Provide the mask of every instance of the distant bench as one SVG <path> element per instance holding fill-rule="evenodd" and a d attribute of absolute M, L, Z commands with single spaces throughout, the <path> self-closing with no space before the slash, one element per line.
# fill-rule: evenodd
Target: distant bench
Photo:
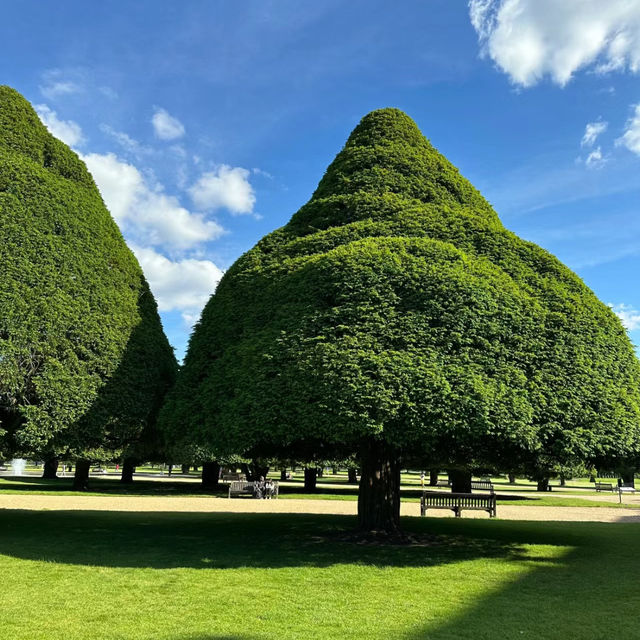
<path fill-rule="evenodd" d="M 484 491 L 489 491 L 490 493 L 494 493 L 494 485 L 490 481 L 486 480 L 481 480 L 477 481 L 471 481 L 471 488 L 473 492 L 473 490 Z"/>
<path fill-rule="evenodd" d="M 613 482 L 612 483 L 595 482 L 595 488 L 596 492 L 600 492 L 605 491 L 613 492 L 615 491 Z"/>
<path fill-rule="evenodd" d="M 241 481 L 246 480 L 246 478 L 244 474 L 236 473 L 224 473 L 226 474 L 222 474 L 222 482 Z"/>
<path fill-rule="evenodd" d="M 235 496 L 249 495 L 258 498 L 277 498 L 279 493 L 279 483 L 276 481 L 272 481 L 268 483 L 259 483 L 263 486 L 256 487 L 256 482 L 251 482 L 244 480 L 246 481 L 231 481 L 229 485 L 229 490 L 228 497 L 231 498 Z"/>
<path fill-rule="evenodd" d="M 618 487 L 619 492 L 622 493 L 635 493 L 636 490 L 634 485 L 630 483 L 625 483 Z"/>
<path fill-rule="evenodd" d="M 450 480 L 446 479 L 448 480 L 439 480 L 437 481 L 436 486 L 446 487 L 450 487 L 452 485 L 451 484 Z"/>
<path fill-rule="evenodd" d="M 456 517 L 461 517 L 462 510 L 480 510 L 488 512 L 491 517 L 496 517 L 496 498 L 495 494 L 480 494 L 452 493 L 424 491 L 421 500 L 421 516 L 425 516 L 427 509 L 448 509 L 454 511 Z"/>

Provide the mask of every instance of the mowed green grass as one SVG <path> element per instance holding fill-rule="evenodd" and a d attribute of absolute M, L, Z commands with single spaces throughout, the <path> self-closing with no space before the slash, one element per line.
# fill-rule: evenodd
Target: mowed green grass
<path fill-rule="evenodd" d="M 637 639 L 640 620 L 640 590 L 636 587 L 640 563 L 640 525 L 625 523 L 543 523 L 489 520 L 405 518 L 402 525 L 424 542 L 414 546 L 373 546 L 340 541 L 337 535 L 355 524 L 349 517 L 282 514 L 243 514 L 0 511 L 0 574 L 2 580 L 1 637 L 13 640 L 83 639 L 103 640 L 331 639 L 428 639 L 433 640 L 560 639 L 564 640 Z"/>
<path fill-rule="evenodd" d="M 71 477 L 48 480 L 32 476 L 0 478 L 0 494 L 45 494 L 89 496 L 139 496 L 226 497 L 229 493 L 224 483 L 215 491 L 204 489 L 197 478 L 176 481 L 152 479 L 136 479 L 134 483 L 129 485 L 121 483 L 117 477 L 91 477 L 90 482 L 90 490 L 85 492 L 73 491 Z M 637 504 L 624 502 L 628 497 L 623 498 L 623 503 L 589 500 L 576 496 L 557 496 L 551 493 L 530 492 L 523 498 L 503 492 L 503 487 L 496 485 L 498 505 L 577 507 L 638 508 Z M 291 499 L 357 500 L 358 489 L 357 485 L 336 482 L 318 487 L 315 493 L 305 493 L 301 483 L 294 482 L 280 486 L 280 499 Z M 419 502 L 422 488 L 404 485 L 402 492 L 402 500 L 406 502 Z M 594 492 L 586 495 L 602 495 Z M 441 491 L 450 491 L 443 487 Z"/>

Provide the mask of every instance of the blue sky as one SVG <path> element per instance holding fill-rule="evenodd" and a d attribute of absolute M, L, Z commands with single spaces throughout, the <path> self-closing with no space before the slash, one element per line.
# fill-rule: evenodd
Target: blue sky
<path fill-rule="evenodd" d="M 640 0 L 409 0 L 399 3 L 357 0 L 302 2 L 288 0 L 153 2 L 50 3 L 24 0 L 5 4 L 0 31 L 1 82 L 14 87 L 33 103 L 49 128 L 81 154 L 94 175 L 105 200 L 142 265 L 159 302 L 165 330 L 182 357 L 191 327 L 224 269 L 265 234 L 282 225 L 308 199 L 324 171 L 361 117 L 374 108 L 393 106 L 407 111 L 425 134 L 486 196 L 510 230 L 545 247 L 578 273 L 603 301 L 614 305 L 636 343 L 640 342 L 640 105 L 640 19 Z"/>

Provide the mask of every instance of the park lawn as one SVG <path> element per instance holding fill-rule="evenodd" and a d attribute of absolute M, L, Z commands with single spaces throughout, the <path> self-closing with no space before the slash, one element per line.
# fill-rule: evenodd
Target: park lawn
<path fill-rule="evenodd" d="M 212 496 L 227 497 L 227 488 L 223 484 L 215 491 L 203 489 L 199 481 L 177 481 L 145 479 L 139 479 L 130 485 L 123 484 L 116 478 L 92 477 L 90 481 L 90 490 L 84 492 L 72 491 L 72 478 L 60 478 L 56 480 L 48 480 L 32 477 L 10 477 L 0 478 L 0 494 L 31 494 L 44 495 L 51 494 L 71 496 L 171 496 L 207 498 Z M 538 492 L 524 498 L 511 497 L 507 495 L 500 495 L 501 488 L 497 496 L 497 505 L 572 507 L 601 507 L 638 509 L 638 504 L 633 504 L 588 500 L 577 497 L 556 496 Z M 344 484 L 343 486 L 327 487 L 319 486 L 315 493 L 304 493 L 299 486 L 285 484 L 280 487 L 280 499 L 340 500 L 356 501 L 358 492 L 357 486 Z M 402 490 L 402 502 L 419 502 L 421 489 L 409 487 Z"/>
<path fill-rule="evenodd" d="M 640 529 L 636 524 L 567 523 L 405 518 L 402 525 L 423 543 L 415 546 L 373 546 L 340 541 L 335 535 L 353 525 L 354 518 L 300 514 L 238 514 L 15 511 L 0 511 L 0 574 L 4 580 L 0 624 L 3 637 L 19 640 L 69 639 L 130 640 L 370 639 L 489 640 L 513 638 L 559 640 L 635 639 L 640 621 L 640 594 L 636 585 L 640 564 Z"/>

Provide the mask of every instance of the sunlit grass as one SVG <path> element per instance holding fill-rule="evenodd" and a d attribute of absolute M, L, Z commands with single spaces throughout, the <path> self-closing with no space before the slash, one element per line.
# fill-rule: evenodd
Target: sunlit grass
<path fill-rule="evenodd" d="M 423 544 L 409 547 L 372 546 L 341 542 L 335 535 L 353 525 L 353 518 L 305 515 L 2 511 L 0 515 L 0 574 L 4 578 L 0 624 L 2 636 L 14 640 L 41 640 L 52 638 L 110 640 L 196 640 L 268 638 L 457 639 L 536 638 L 594 640 L 606 637 L 637 638 L 638 612 L 637 572 L 640 567 L 640 538 L 637 524 L 550 523 L 408 518 L 402 524 Z M 619 595 L 624 594 L 625 607 L 621 611 Z"/>

